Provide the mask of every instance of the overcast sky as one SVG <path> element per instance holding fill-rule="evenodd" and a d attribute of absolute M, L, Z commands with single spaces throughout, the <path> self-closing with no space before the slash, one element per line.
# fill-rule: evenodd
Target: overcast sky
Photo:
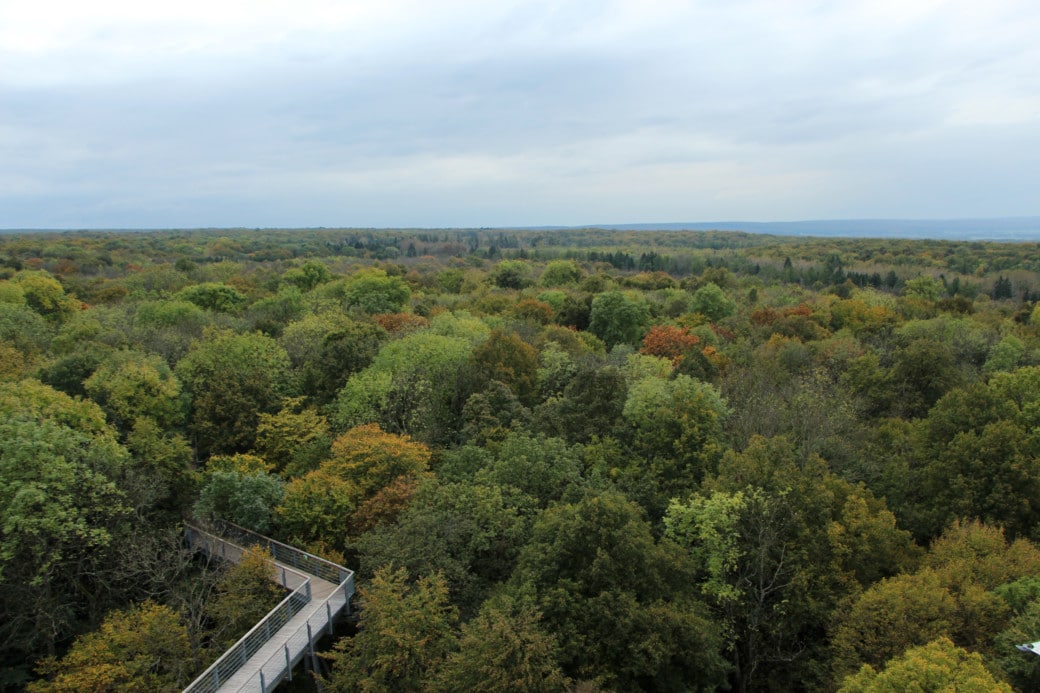
<path fill-rule="evenodd" d="M 1040 214 L 1040 3 L 1035 0 L 650 0 L 557 2 L 481 0 L 178 0 L 174 2 L 0 0 L 0 228 L 151 228 L 217 226 L 483 226 L 694 221 L 1027 216 Z"/>

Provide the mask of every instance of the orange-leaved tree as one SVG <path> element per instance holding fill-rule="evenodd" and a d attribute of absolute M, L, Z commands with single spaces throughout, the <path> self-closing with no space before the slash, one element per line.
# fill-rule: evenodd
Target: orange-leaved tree
<path fill-rule="evenodd" d="M 700 342 L 700 338 L 690 332 L 688 328 L 669 325 L 656 325 L 650 329 L 644 338 L 641 353 L 670 359 L 674 366 L 678 366 L 686 354 L 694 349 Z"/>

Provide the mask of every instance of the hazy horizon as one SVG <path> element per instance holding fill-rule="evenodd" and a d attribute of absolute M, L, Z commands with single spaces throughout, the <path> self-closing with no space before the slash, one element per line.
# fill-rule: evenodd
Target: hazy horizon
<path fill-rule="evenodd" d="M 618 223 L 484 227 L 367 227 L 345 226 L 319 227 L 244 227 L 240 226 L 218 227 L 60 228 L 0 228 L 0 234 L 37 233 L 74 233 L 194 231 L 304 230 L 318 228 L 329 229 L 389 231 L 402 230 L 430 231 L 443 230 L 527 230 L 542 231 L 588 229 L 643 231 L 687 230 L 692 231 L 726 231 L 783 236 L 798 236 L 884 238 L 1023 242 L 1040 241 L 1040 216 L 1034 217 L 945 219 L 859 219 L 778 221 L 768 222 L 729 221 L 722 220 L 702 222 Z"/>

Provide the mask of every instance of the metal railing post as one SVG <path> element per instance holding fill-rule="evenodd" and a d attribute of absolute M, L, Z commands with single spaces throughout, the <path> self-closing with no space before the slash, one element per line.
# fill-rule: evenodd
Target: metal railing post
<path fill-rule="evenodd" d="M 338 580 L 339 586 L 324 601 L 329 634 L 333 633 L 333 617 L 332 600 L 336 598 L 336 614 L 344 609 L 349 613 L 350 607 L 347 589 L 353 592 L 354 574 L 343 567 L 251 531 L 221 522 L 216 525 L 227 539 L 197 528 L 186 528 L 186 537 L 196 550 L 215 556 L 216 542 L 220 545 L 220 557 L 237 562 L 246 546 L 258 545 L 267 546 L 280 563 L 282 586 L 288 589 L 288 571 L 297 572 L 286 565 L 300 566 L 304 571 L 296 579 L 302 579 L 299 585 L 285 598 L 281 604 L 270 612 L 196 680 L 185 691 L 213 691 L 248 664 L 264 643 L 271 642 L 282 628 L 314 598 L 312 581 L 306 573 L 328 580 Z M 258 671 L 263 693 L 267 693 L 266 667 L 270 667 L 276 672 L 272 684 L 275 688 L 282 679 L 292 681 L 293 652 L 290 640 L 283 641 L 284 671 L 276 662 L 282 658 L 275 655 L 259 664 Z M 312 622 L 308 619 L 304 623 L 307 637 L 307 647 L 300 652 L 317 674 L 321 669 L 316 653 L 315 638 L 324 636 L 323 629 L 314 630 Z M 298 639 L 304 629 L 301 625 L 292 636 Z M 279 576 L 277 570 L 270 576 L 277 583 Z M 339 594 L 344 596 L 340 605 Z"/>

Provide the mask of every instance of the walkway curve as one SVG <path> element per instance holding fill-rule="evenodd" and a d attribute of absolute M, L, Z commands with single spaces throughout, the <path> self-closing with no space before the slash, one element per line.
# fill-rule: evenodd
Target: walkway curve
<path fill-rule="evenodd" d="M 292 680 L 292 669 L 308 654 L 313 655 L 315 642 L 326 632 L 331 634 L 333 622 L 340 613 L 349 612 L 349 604 L 354 591 L 354 572 L 339 565 L 233 524 L 222 522 L 204 526 L 200 523 L 185 522 L 185 535 L 189 546 L 212 557 L 235 562 L 239 561 L 247 546 L 261 545 L 268 549 L 274 560 L 273 580 L 292 592 L 193 682 L 185 689 L 184 693 L 270 692 L 283 680 Z"/>

